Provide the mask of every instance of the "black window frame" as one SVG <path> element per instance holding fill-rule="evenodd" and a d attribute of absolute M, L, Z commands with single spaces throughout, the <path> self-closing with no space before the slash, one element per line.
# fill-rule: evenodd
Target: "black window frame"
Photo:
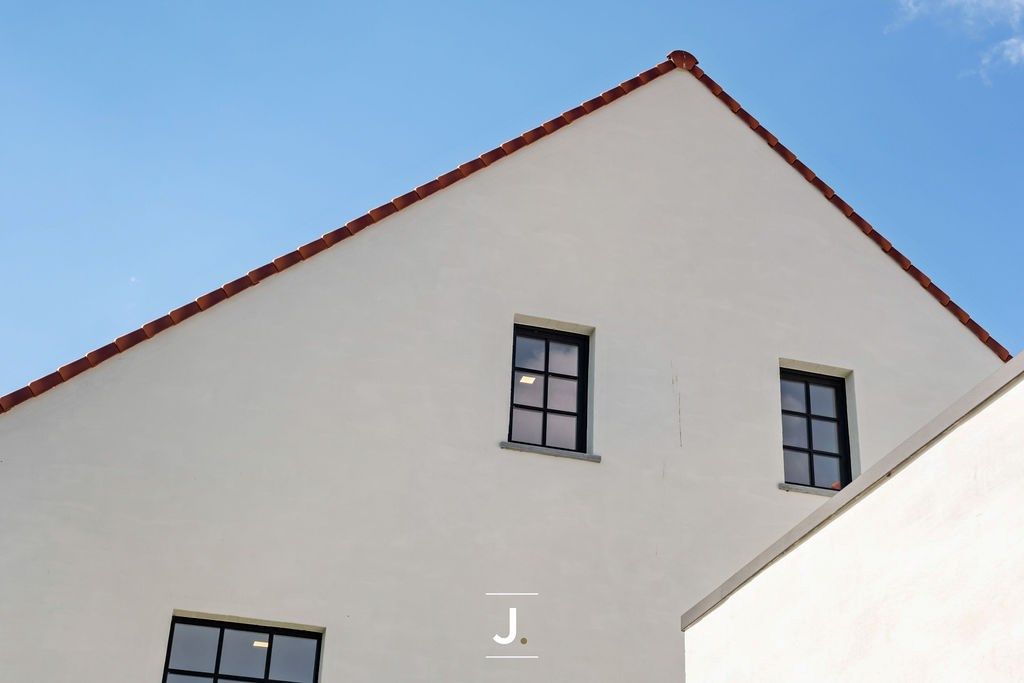
<path fill-rule="evenodd" d="M 840 490 L 848 485 L 852 480 L 848 412 L 845 378 L 783 368 L 779 376 L 779 388 L 781 393 L 781 382 L 785 380 L 800 382 L 805 385 L 804 396 L 805 410 L 801 412 L 781 408 L 781 415 L 790 415 L 805 418 L 807 425 L 807 447 L 786 445 L 783 441 L 783 450 L 804 452 L 808 459 L 808 471 L 810 483 L 788 481 L 784 473 L 784 481 L 789 484 L 831 491 L 838 490 L 828 486 L 817 486 L 814 468 L 814 456 L 837 458 L 839 462 Z M 812 419 L 836 422 L 839 454 L 814 448 Z M 826 386 L 835 390 L 836 417 L 832 418 L 812 413 L 810 394 L 810 385 Z"/>
<path fill-rule="evenodd" d="M 273 651 L 273 640 L 276 635 L 314 640 L 316 644 L 312 683 L 319 683 L 323 640 L 321 632 L 316 631 L 215 619 L 188 617 L 175 615 L 172 618 L 168 634 L 167 649 L 161 682 L 165 683 L 171 674 L 194 679 L 198 682 L 202 681 L 247 683 L 290 683 L 279 679 L 270 678 L 270 670 Z M 220 628 L 214 669 L 213 673 L 170 668 L 170 663 L 175 627 L 180 624 Z M 219 673 L 225 630 L 244 631 L 267 635 L 268 639 L 264 677 L 260 678 Z"/>
<path fill-rule="evenodd" d="M 588 420 L 590 336 L 528 325 L 515 324 L 513 332 L 510 388 L 508 442 L 565 451 L 586 453 L 588 448 Z M 547 445 L 547 418 L 549 414 L 572 416 L 576 418 L 576 440 L 575 449 Z M 549 378 L 551 377 L 577 381 L 576 413 L 548 408 Z M 541 413 L 541 444 L 516 440 L 512 437 L 514 412 L 516 408 Z M 516 375 L 517 371 L 544 377 L 544 387 L 542 407 L 515 403 Z M 516 365 L 516 341 L 521 336 L 545 341 L 545 361 L 543 370 L 521 367 Z M 577 346 L 577 373 L 576 377 L 549 371 L 551 341 Z"/>

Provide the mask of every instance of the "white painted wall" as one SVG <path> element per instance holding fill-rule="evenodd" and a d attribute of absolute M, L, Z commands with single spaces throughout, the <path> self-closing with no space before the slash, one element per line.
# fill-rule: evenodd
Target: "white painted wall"
<path fill-rule="evenodd" d="M 1024 385 L 1019 381 L 816 534 L 763 571 L 685 632 L 686 683 L 753 681 L 797 683 L 803 682 L 1024 681 L 1024 581 L 1024 545 L 1019 540 L 1024 518 L 1021 496 L 1024 476 Z"/>
<path fill-rule="evenodd" d="M 824 499 L 781 490 L 778 359 L 789 358 L 853 369 L 861 456 L 870 463 L 999 364 L 998 359 L 689 75 L 674 72 L 388 220 L 0 417 L 0 670 L 5 680 L 75 681 L 158 680 L 173 608 L 325 626 L 323 681 L 676 681 L 683 669 L 678 614 Z M 500 450 L 507 431 L 511 332 L 516 313 L 594 326 L 594 448 L 605 460 L 598 464 Z M 538 591 L 542 595 L 516 603 L 530 661 L 485 661 L 509 605 L 486 591 Z"/>

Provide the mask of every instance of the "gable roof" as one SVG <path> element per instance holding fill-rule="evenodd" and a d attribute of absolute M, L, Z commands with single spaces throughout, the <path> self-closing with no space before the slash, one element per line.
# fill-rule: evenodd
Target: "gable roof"
<path fill-rule="evenodd" d="M 664 61 L 613 88 L 428 182 L 364 214 L 304 245 L 132 331 L 41 378 L 0 398 L 0 413 L 8 411 L 17 405 L 56 386 L 182 321 L 356 234 L 366 228 L 534 142 L 667 73 L 678 68 L 692 75 L 757 134 L 859 229 L 874 242 L 1005 363 L 1012 355 L 862 217 L 858 214 L 825 183 L 699 67 L 697 58 L 685 51 L 677 50 L 670 53 Z"/>

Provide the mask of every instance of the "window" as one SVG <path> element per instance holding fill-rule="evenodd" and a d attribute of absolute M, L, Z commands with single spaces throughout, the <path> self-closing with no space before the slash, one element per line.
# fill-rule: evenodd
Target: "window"
<path fill-rule="evenodd" d="M 586 406 L 587 402 L 587 377 L 589 340 L 586 336 L 520 325 L 515 325 L 514 337 L 509 441 L 582 452 L 587 448 Z"/>
<path fill-rule="evenodd" d="M 780 375 L 785 482 L 789 483 L 833 490 L 839 490 L 851 481 L 851 473 L 844 379 L 788 370 L 782 370 Z"/>
<path fill-rule="evenodd" d="M 321 642 L 321 635 L 314 632 L 191 618 L 173 617 L 165 665 L 163 683 L 206 683 L 236 681 L 255 682 L 270 681 L 280 683 L 317 683 L 318 677 Z"/>

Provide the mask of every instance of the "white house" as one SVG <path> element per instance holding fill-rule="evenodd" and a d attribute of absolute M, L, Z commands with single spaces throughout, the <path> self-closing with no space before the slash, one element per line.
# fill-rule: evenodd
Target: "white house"
<path fill-rule="evenodd" d="M 684 667 L 678 615 L 1009 357 L 1000 345 L 712 80 L 687 52 L 674 52 L 662 63 L 535 129 L 0 399 L 0 679 L 7 681 L 321 681 L 677 681 Z"/>
<path fill-rule="evenodd" d="M 1019 540 L 1024 521 L 1021 493 L 1024 483 L 1024 359 L 1018 358 L 990 377 L 908 439 L 685 614 L 686 683 L 783 682 L 1014 682 L 1024 680 L 1024 544 Z"/>

